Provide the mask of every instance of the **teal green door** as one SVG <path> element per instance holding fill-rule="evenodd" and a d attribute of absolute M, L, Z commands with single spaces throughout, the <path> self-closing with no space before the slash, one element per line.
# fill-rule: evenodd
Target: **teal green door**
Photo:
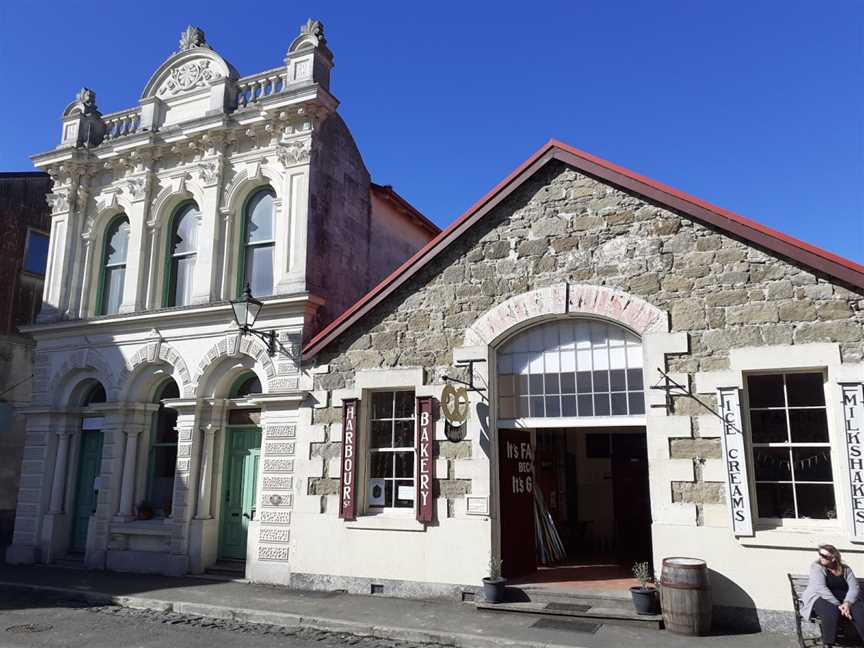
<path fill-rule="evenodd" d="M 81 434 L 81 438 L 72 523 L 71 550 L 77 552 L 85 551 L 86 547 L 89 520 L 96 507 L 96 499 L 97 495 L 94 489 L 94 482 L 99 473 L 102 454 L 103 436 L 102 432 L 98 430 L 83 430 Z"/>
<path fill-rule="evenodd" d="M 223 479 L 220 533 L 220 558 L 242 560 L 246 559 L 247 534 L 249 523 L 254 516 L 256 505 L 256 486 L 260 453 L 261 435 L 260 429 L 256 427 L 235 427 L 228 428 L 225 453 Z"/>

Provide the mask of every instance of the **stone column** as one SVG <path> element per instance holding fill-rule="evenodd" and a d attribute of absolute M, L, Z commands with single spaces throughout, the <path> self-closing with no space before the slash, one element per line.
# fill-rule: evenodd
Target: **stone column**
<path fill-rule="evenodd" d="M 52 486 L 49 509 L 49 514 L 59 514 L 63 513 L 68 460 L 68 452 L 71 433 L 67 428 L 56 432 L 58 439 Z"/>
<path fill-rule="evenodd" d="M 218 428 L 212 425 L 207 425 L 203 430 L 203 434 L 201 460 L 199 474 L 199 487 L 196 514 L 195 519 L 211 519 L 211 502 L 212 498 L 211 493 L 213 477 L 214 455 L 214 439 Z"/>
<path fill-rule="evenodd" d="M 136 477 L 138 445 L 140 434 L 143 430 L 143 425 L 137 424 L 127 424 L 125 431 L 126 437 L 120 496 L 120 503 L 117 517 L 127 521 L 133 519 L 133 503 Z"/>

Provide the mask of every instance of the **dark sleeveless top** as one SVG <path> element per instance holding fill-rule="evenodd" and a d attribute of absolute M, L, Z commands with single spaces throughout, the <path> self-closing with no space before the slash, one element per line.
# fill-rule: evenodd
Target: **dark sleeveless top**
<path fill-rule="evenodd" d="M 848 591 L 849 587 L 843 572 L 837 576 L 833 575 L 830 570 L 826 570 L 826 585 L 836 599 L 842 603 L 844 600 Z"/>

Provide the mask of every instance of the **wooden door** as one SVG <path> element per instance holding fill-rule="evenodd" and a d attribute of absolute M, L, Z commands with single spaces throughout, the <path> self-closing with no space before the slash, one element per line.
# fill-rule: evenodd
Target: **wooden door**
<path fill-rule="evenodd" d="M 240 560 L 245 560 L 249 522 L 254 518 L 256 506 L 256 485 L 259 466 L 261 435 L 260 429 L 255 427 L 243 427 L 241 428 L 228 428 L 224 461 L 220 534 L 220 558 Z"/>
<path fill-rule="evenodd" d="M 499 470 L 502 573 L 506 576 L 511 577 L 530 573 L 536 570 L 535 526 L 534 517 L 534 452 L 529 431 L 520 430 L 500 429 L 499 434 Z"/>
<path fill-rule="evenodd" d="M 647 439 L 644 433 L 612 434 L 612 472 L 617 561 L 652 561 L 651 524 L 651 515 L 647 450 Z"/>
<path fill-rule="evenodd" d="M 81 434 L 80 448 L 72 520 L 72 526 L 70 550 L 74 552 L 82 552 L 86 550 L 87 536 L 90 517 L 96 511 L 97 493 L 94 488 L 95 480 L 100 471 L 103 441 L 103 433 L 99 430 L 83 430 Z"/>

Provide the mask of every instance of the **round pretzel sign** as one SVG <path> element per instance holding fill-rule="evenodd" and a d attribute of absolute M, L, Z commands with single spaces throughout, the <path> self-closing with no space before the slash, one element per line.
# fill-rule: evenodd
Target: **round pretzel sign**
<path fill-rule="evenodd" d="M 441 400 L 441 408 L 446 420 L 452 425 L 457 426 L 465 422 L 468 416 L 469 410 L 469 399 L 466 387 L 455 387 L 449 383 L 443 389 Z"/>

